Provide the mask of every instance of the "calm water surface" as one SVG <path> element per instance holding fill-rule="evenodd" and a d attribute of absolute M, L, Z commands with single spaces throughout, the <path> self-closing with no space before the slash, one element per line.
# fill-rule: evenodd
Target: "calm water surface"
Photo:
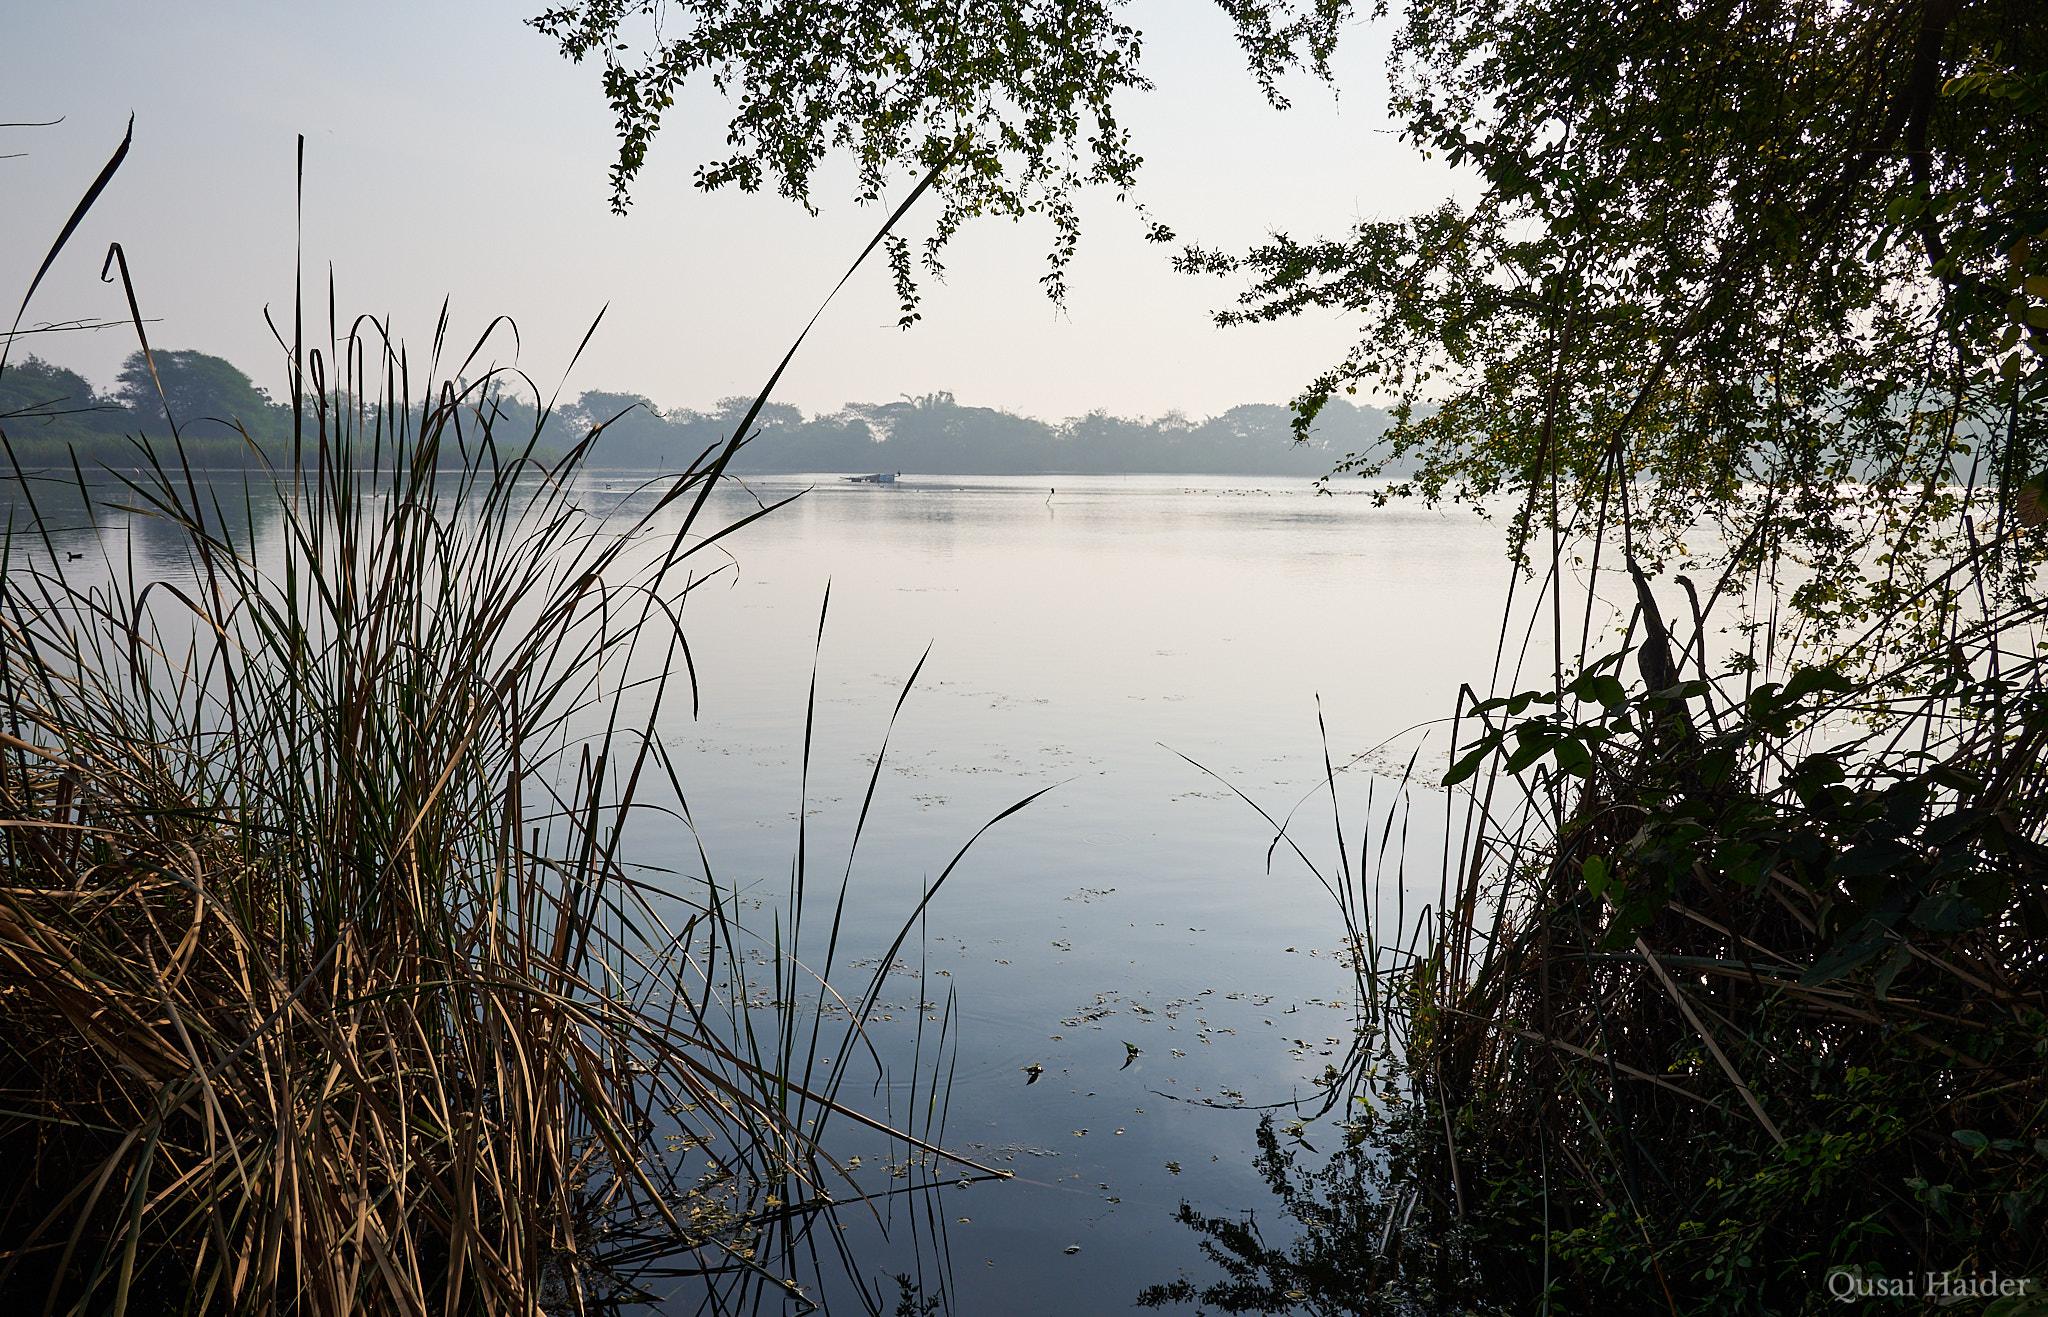
<path fill-rule="evenodd" d="M 932 651 L 895 729 L 869 829 L 853 862 L 855 960 L 880 950 L 931 879 L 982 824 L 1033 791 L 1052 790 L 984 836 L 935 898 L 874 1033 L 901 1060 L 951 992 L 958 1032 L 944 1145 L 1017 1176 L 902 1202 L 884 1223 L 852 1211 L 840 1221 L 858 1269 L 894 1308 L 899 1271 L 960 1314 L 1125 1312 L 1142 1285 L 1213 1273 L 1171 1214 L 1184 1198 L 1212 1216 L 1255 1209 L 1276 1243 L 1287 1237 L 1250 1165 L 1256 1113 L 1227 1108 L 1305 1098 L 1355 1028 L 1334 905 L 1301 862 L 1267 858 L 1274 832 L 1230 787 L 1280 816 L 1300 805 L 1293 832 L 1317 862 L 1336 868 L 1317 710 L 1338 763 L 1368 756 L 1341 779 L 1354 850 L 1371 808 L 1375 841 L 1408 754 L 1425 735 L 1425 774 L 1440 778 L 1445 728 L 1410 730 L 1448 713 L 1459 680 L 1486 684 L 1507 574 L 1499 528 L 1471 517 L 1315 494 L 1309 483 L 1164 477 L 917 480 L 878 488 L 819 479 L 763 481 L 723 495 L 727 515 L 811 485 L 804 497 L 730 539 L 726 573 L 693 595 L 685 616 L 703 694 L 702 715 L 672 731 L 697 838 L 654 818 L 638 834 L 639 859 L 693 872 L 698 839 L 721 875 L 773 909 L 787 886 L 799 807 L 807 811 L 814 870 L 838 874 L 868 772 L 903 682 L 929 643 Z M 1388 856 L 1376 890 L 1389 917 L 1435 896 L 1442 795 L 1413 789 L 1406 894 Z M 861 1310 L 851 1282 L 831 1265 L 805 1280 L 833 1312 Z M 799 805 L 800 746 L 814 656 L 819 710 L 808 793 Z M 871 1168 L 889 1153 L 882 1141 L 845 1128 L 834 1148 Z M 857 1075 L 849 1089 L 878 1112 L 891 1098 Z M 630 481 L 596 479 L 592 495 L 622 496 Z"/>
<path fill-rule="evenodd" d="M 1466 513 L 1376 507 L 1360 492 L 1318 497 L 1309 482 L 1180 477 L 916 479 L 885 488 L 820 476 L 729 485 L 713 499 L 714 525 L 806 488 L 801 498 L 692 559 L 712 574 L 683 612 L 703 702 L 673 699 L 665 729 L 689 812 L 642 814 L 630 855 L 685 898 L 701 888 L 702 853 L 764 935 L 786 900 L 801 814 L 814 876 L 807 940 L 822 932 L 869 774 L 906 678 L 931 649 L 890 740 L 867 832 L 851 862 L 851 900 L 835 986 L 853 996 L 927 887 L 983 824 L 1033 792 L 1045 795 L 983 836 L 938 892 L 890 977 L 871 1034 L 888 1074 L 860 1065 L 842 1092 L 865 1110 L 927 1128 L 922 1087 L 914 1111 L 908 1076 L 948 1019 L 943 1146 L 1016 1178 L 902 1196 L 821 1224 L 840 1238 L 793 1277 L 832 1313 L 896 1310 L 898 1273 L 943 1311 L 971 1315 L 1124 1312 L 1143 1285 L 1215 1274 L 1172 1213 L 1184 1199 L 1212 1217 L 1254 1210 L 1273 1244 L 1288 1237 L 1251 1165 L 1258 1106 L 1320 1096 L 1313 1080 L 1346 1052 L 1356 1028 L 1336 906 L 1304 864 L 1273 848 L 1274 831 L 1232 788 L 1293 823 L 1291 835 L 1328 872 L 1337 869 L 1318 715 L 1327 727 L 1352 851 L 1371 833 L 1366 890 L 1392 923 L 1436 896 L 1444 800 L 1422 784 L 1401 792 L 1398 771 L 1420 743 L 1419 783 L 1441 778 L 1449 712 L 1460 680 L 1486 687 L 1508 575 L 1500 528 Z M 903 1148 L 844 1124 L 828 1142 L 838 1158 L 861 1157 L 863 1186 L 888 1189 Z M 582 492 L 591 507 L 644 507 L 637 477 L 597 473 Z M 816 721 L 807 788 L 801 781 L 806 699 L 816 664 Z M 127 533 L 147 575 L 159 531 L 136 521 Z M 665 1312 L 705 1310 L 704 1291 L 676 1284 Z M 1388 855 L 1376 844 L 1392 810 L 1397 831 Z"/>

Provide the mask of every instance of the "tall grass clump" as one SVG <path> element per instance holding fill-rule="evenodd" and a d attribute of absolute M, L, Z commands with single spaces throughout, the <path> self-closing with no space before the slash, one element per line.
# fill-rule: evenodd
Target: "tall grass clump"
<path fill-rule="evenodd" d="M 1911 1281 L 1918 1298 L 1963 1298 L 1965 1282 L 2034 1280 L 2034 1295 L 1967 1290 L 2014 1313 L 2043 1302 L 2048 1243 L 2048 695 L 2040 650 L 2048 607 L 2034 588 L 2000 598 L 1986 586 L 1977 616 L 1957 618 L 1947 646 L 1862 673 L 1846 662 L 1793 665 L 1774 680 L 1709 677 L 1669 635 L 1641 576 L 1633 691 L 1619 662 L 1592 665 L 1565 689 L 1481 702 L 1464 770 L 1490 765 L 1520 809 L 1475 810 L 1465 865 L 1446 894 L 1415 998 L 1408 1052 L 1439 1115 L 1424 1145 L 1440 1226 L 1465 1230 L 1476 1275 L 1559 1312 L 1613 1302 L 1670 1312 L 1819 1311 Z M 1957 567 L 1965 581 L 1988 569 L 1980 552 Z"/>
<path fill-rule="evenodd" d="M 1371 928 L 1359 989 L 1371 1034 L 1354 1056 L 1340 1150 L 1307 1164 L 1301 1126 L 1261 1128 L 1258 1166 L 1296 1232 L 1271 1243 L 1249 1221 L 1181 1211 L 1226 1279 L 1151 1287 L 1145 1305 L 1201 1302 L 1223 1312 L 1809 1313 L 1950 1301 L 2002 1317 L 2048 1312 L 2048 662 L 2048 605 L 2035 570 L 2005 570 L 2042 533 L 2039 509 L 2022 504 L 1924 590 L 1950 592 L 1946 643 L 1896 658 L 1884 632 L 1916 624 L 1904 608 L 1881 615 L 1845 645 L 1771 668 L 1708 668 L 1706 612 L 1672 624 L 1648 575 L 1627 562 L 1634 604 L 1622 650 L 1579 665 L 1561 684 L 1460 702 L 1441 888 L 1413 925 Z"/>
<path fill-rule="evenodd" d="M 628 1263 L 689 1252 L 700 1269 L 757 1267 L 726 1184 L 816 1176 L 774 1052 L 732 1050 L 733 1022 L 706 994 L 731 933 L 718 915 L 658 901 L 621 859 L 621 837 L 648 784 L 666 773 L 654 721 L 689 669 L 680 620 L 698 550 L 724 530 L 701 525 L 706 500 L 745 429 L 664 484 L 639 517 L 608 521 L 580 505 L 575 478 L 584 448 L 549 464 L 492 407 L 498 377 L 410 359 L 375 328 L 306 358 L 299 462 L 228 486 L 196 477 L 171 438 L 137 446 L 137 473 L 44 482 L 14 463 L 0 566 L 0 1176 L 0 1291 L 26 1312 L 591 1312 L 636 1293 Z M 655 1143 L 705 1148 L 722 1174 L 684 1184 Z"/>

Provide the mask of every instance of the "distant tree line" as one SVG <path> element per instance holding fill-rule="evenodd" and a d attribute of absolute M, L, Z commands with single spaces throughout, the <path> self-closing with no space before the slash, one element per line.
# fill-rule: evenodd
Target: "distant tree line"
<path fill-rule="evenodd" d="M 959 403 L 951 393 L 939 392 L 888 403 L 851 403 L 834 412 L 806 418 L 793 406 L 770 404 L 756 421 L 758 435 L 734 462 L 737 470 L 755 473 L 825 471 L 1011 475 L 1124 473 L 1324 475 L 1349 453 L 1369 448 L 1391 421 L 1372 407 L 1330 407 L 1309 445 L 1293 442 L 1288 407 L 1248 403 L 1199 422 L 1176 413 L 1152 420 L 1126 419 L 1099 411 L 1057 423 Z M 678 465 L 730 435 L 752 400 L 725 398 L 710 411 L 662 410 L 637 395 L 590 392 L 561 414 L 579 434 L 601 425 L 595 458 L 601 464 L 655 468 Z"/>
<path fill-rule="evenodd" d="M 0 371 L 0 425 L 15 459 L 25 465 L 68 464 L 74 454 L 80 462 L 133 466 L 139 457 L 132 436 L 167 436 L 166 414 L 177 419 L 190 461 L 200 466 L 240 466 L 252 464 L 247 440 L 253 440 L 274 457 L 289 448 L 290 408 L 278 406 L 230 362 L 198 351 L 155 351 L 152 362 L 138 351 L 125 360 L 112 391 L 101 394 L 81 374 L 31 356 Z"/>
<path fill-rule="evenodd" d="M 855 403 L 807 418 L 794 406 L 770 403 L 755 421 L 756 434 L 733 465 L 749 474 L 894 471 L 941 475 L 1109 474 L 1131 473 L 1319 476 L 1374 446 L 1391 421 L 1380 409 L 1335 400 L 1324 409 L 1308 444 L 1295 442 L 1286 405 L 1249 403 L 1199 421 L 1176 413 L 1150 420 L 1127 419 L 1099 411 L 1056 423 L 957 402 L 948 392 L 884 403 Z M 292 415 L 226 360 L 190 350 L 155 352 L 153 369 L 140 352 L 130 354 L 110 392 L 100 393 L 82 375 L 31 356 L 0 371 L 0 426 L 17 461 L 25 465 L 136 464 L 139 443 L 160 445 L 169 432 L 165 414 L 176 419 L 188 458 L 197 466 L 236 467 L 256 464 L 250 442 L 272 463 L 289 460 Z M 677 469 L 730 436 L 752 399 L 726 398 L 707 411 L 660 408 L 642 395 L 592 390 L 543 418 L 532 403 L 508 392 L 493 395 L 501 435 L 539 433 L 543 450 L 561 454 L 595 430 L 591 461 L 604 468 Z"/>

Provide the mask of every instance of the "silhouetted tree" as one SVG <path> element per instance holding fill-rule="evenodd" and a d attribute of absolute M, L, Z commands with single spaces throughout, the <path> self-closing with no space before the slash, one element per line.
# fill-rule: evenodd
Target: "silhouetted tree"
<path fill-rule="evenodd" d="M 156 351 L 148 359 L 140 350 L 130 354 L 119 372 L 115 397 L 144 422 L 145 430 L 161 427 L 167 410 L 183 434 L 202 439 L 228 438 L 242 432 L 261 443 L 289 440 L 289 414 L 274 404 L 244 373 L 224 359 L 193 350 Z"/>

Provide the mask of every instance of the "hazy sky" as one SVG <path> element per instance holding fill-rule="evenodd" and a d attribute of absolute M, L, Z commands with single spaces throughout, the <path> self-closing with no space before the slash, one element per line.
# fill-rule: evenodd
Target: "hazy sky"
<path fill-rule="evenodd" d="M 465 343 L 499 313 L 514 317 L 523 336 L 517 362 L 546 386 L 562 382 L 573 348 L 602 306 L 611 309 L 566 387 L 643 392 L 664 406 L 698 406 L 757 387 L 884 213 L 851 204 L 842 167 L 821 180 L 819 217 L 775 197 L 694 191 L 690 171 L 722 144 L 723 103 L 708 92 L 672 110 L 624 219 L 609 213 L 606 169 L 615 147 L 595 68 L 571 65 L 522 21 L 540 0 L 361 0 L 345 5 L 117 0 L 0 0 L 0 121 L 63 119 L 55 128 L 0 130 L 0 182 L 0 299 L 13 306 L 66 216 L 136 115 L 131 156 L 36 297 L 29 323 L 125 313 L 118 285 L 97 280 L 109 241 L 124 244 L 154 344 L 219 352 L 278 394 L 286 379 L 261 311 L 288 325 L 292 294 L 295 135 L 307 135 L 305 253 L 310 284 L 333 266 L 342 314 L 385 314 L 418 351 L 428 343 L 443 295 Z M 954 241 L 946 283 L 927 286 L 923 323 L 899 332 L 885 268 L 864 270 L 827 313 L 778 393 L 808 411 L 948 389 L 965 401 L 1054 418 L 1102 408 L 1128 415 L 1208 414 L 1245 401 L 1283 401 L 1349 346 L 1351 327 L 1339 316 L 1220 331 L 1207 318 L 1235 286 L 1174 274 L 1127 207 L 1098 194 L 1084 201 L 1084 237 L 1064 315 L 1038 289 L 1050 235 L 1041 222 L 981 221 Z M 1272 230 L 1330 234 L 1357 217 L 1413 213 L 1436 203 L 1455 181 L 1396 142 L 1384 117 L 1383 31 L 1361 22 L 1340 58 L 1340 97 L 1298 78 L 1291 111 L 1270 111 L 1242 67 L 1222 11 L 1198 0 L 1138 0 L 1125 12 L 1146 34 L 1146 68 L 1158 89 L 1126 98 L 1121 112 L 1146 160 L 1139 196 L 1187 240 L 1239 249 Z M 115 331 L 32 339 L 30 349 L 107 384 L 133 335 Z"/>

